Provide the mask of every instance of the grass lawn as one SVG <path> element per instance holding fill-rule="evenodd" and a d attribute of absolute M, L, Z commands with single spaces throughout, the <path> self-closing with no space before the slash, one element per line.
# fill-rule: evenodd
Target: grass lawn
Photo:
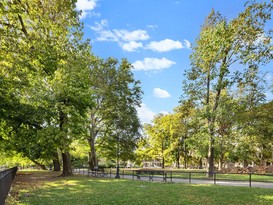
<path fill-rule="evenodd" d="M 115 204 L 119 205 L 126 204 L 161 204 L 165 205 L 180 204 L 222 204 L 246 204 L 250 205 L 265 204 L 273 204 L 273 189 L 252 188 L 244 187 L 232 187 L 208 185 L 200 185 L 180 184 L 168 183 L 150 182 L 127 180 L 103 179 L 93 178 L 85 176 L 76 176 L 69 178 L 58 178 L 55 172 L 19 172 L 14 186 L 12 192 L 12 197 L 9 198 L 8 204 L 28 204 L 33 205 L 52 204 L 77 205 L 86 204 L 90 205 L 95 204 L 100 205 Z"/>

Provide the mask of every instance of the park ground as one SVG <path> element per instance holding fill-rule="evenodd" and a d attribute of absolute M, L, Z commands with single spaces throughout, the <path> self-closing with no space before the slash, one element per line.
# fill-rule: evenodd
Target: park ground
<path fill-rule="evenodd" d="M 198 185 L 178 183 L 173 183 L 153 182 L 133 180 L 119 179 L 95 178 L 79 175 L 67 178 L 58 177 L 60 173 L 45 171 L 19 171 L 15 179 L 10 195 L 7 200 L 7 205 L 14 205 L 51 204 L 57 205 L 62 204 L 66 205 L 73 204 L 103 205 L 112 204 L 120 205 L 125 204 L 182 204 L 208 204 L 212 205 L 217 204 L 241 204 L 253 205 L 262 204 L 273 204 L 273 189 L 260 188 L 238 187 L 211 185 Z"/>

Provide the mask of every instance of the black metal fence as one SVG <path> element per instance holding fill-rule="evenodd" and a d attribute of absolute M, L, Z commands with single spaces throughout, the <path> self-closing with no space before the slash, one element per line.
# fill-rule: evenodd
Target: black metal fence
<path fill-rule="evenodd" d="M 235 174 L 215 172 L 213 173 L 213 177 L 208 177 L 208 172 L 200 171 L 190 171 L 182 170 L 184 171 L 168 170 L 161 170 L 131 169 L 122 169 L 117 173 L 116 168 L 103 169 L 103 173 L 99 171 L 92 171 L 86 167 L 84 168 L 78 168 L 73 171 L 85 175 L 97 177 L 120 178 L 138 180 L 170 182 L 192 183 L 197 184 L 205 184 L 242 186 L 246 186 L 250 187 L 255 186 L 269 188 L 273 188 L 273 174 L 259 174 L 253 173 Z"/>
<path fill-rule="evenodd" d="M 8 194 L 12 183 L 18 169 L 17 167 L 13 167 L 13 168 L 5 170 L 0 172 L 0 205 L 4 205 L 5 204 L 5 200 Z"/>

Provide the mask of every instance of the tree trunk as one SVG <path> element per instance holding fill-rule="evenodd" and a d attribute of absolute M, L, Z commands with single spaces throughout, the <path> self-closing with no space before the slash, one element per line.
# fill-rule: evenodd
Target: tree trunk
<path fill-rule="evenodd" d="M 214 167 L 214 156 L 215 152 L 214 143 L 214 139 L 212 135 L 210 138 L 209 150 L 208 155 L 208 177 L 211 178 L 213 177 Z"/>
<path fill-rule="evenodd" d="M 42 164 L 34 160 L 30 160 L 34 163 L 35 163 L 35 165 L 39 167 L 39 168 L 43 170 L 47 170 L 45 166 L 45 165 Z"/>
<path fill-rule="evenodd" d="M 188 155 L 186 145 L 184 141 L 184 168 L 187 169 L 188 167 Z"/>
<path fill-rule="evenodd" d="M 247 168 L 248 166 L 248 161 L 246 160 L 244 160 L 243 163 L 244 168 Z"/>
<path fill-rule="evenodd" d="M 187 169 L 188 165 L 187 160 L 187 156 L 184 155 L 184 169 Z"/>
<path fill-rule="evenodd" d="M 64 177 L 72 176 L 73 175 L 71 162 L 70 159 L 70 155 L 68 151 L 62 150 L 62 155 L 63 167 L 63 171 L 61 176 Z M 67 129 L 65 129 L 65 126 L 68 122 L 67 114 L 60 110 L 59 121 L 60 119 L 60 131 L 64 133 L 64 134 L 63 138 L 67 140 Z M 69 148 L 69 144 L 64 141 L 63 148 L 67 149 L 68 146 Z"/>
<path fill-rule="evenodd" d="M 176 156 L 176 166 L 179 170 L 180 168 L 180 151 L 179 148 Z"/>
<path fill-rule="evenodd" d="M 164 152 L 164 147 L 165 149 L 164 144 L 164 139 L 162 139 L 161 149 L 162 161 L 162 166 L 163 170 L 165 167 L 165 163 Z"/>
<path fill-rule="evenodd" d="M 71 163 L 70 159 L 70 155 L 68 151 L 66 151 L 62 153 L 63 165 L 63 171 L 61 176 L 64 177 L 72 176 L 73 175 Z"/>
<path fill-rule="evenodd" d="M 95 138 L 93 137 L 89 137 L 91 138 L 88 138 L 89 147 L 90 147 L 89 157 L 89 161 L 88 163 L 91 169 L 95 169 L 93 168 L 98 167 L 98 163 L 95 147 Z"/>
<path fill-rule="evenodd" d="M 54 152 L 52 162 L 53 160 L 53 171 L 60 171 L 61 169 L 60 163 L 59 159 L 58 152 Z"/>
<path fill-rule="evenodd" d="M 219 135 L 221 136 L 220 141 L 221 142 L 220 147 L 220 157 L 219 161 L 218 170 L 222 170 L 223 168 L 224 158 L 225 152 L 224 151 L 224 147 L 223 143 L 225 143 L 223 141 L 224 135 Z"/>
<path fill-rule="evenodd" d="M 202 158 L 203 157 L 200 157 L 199 162 L 199 169 L 203 169 Z"/>

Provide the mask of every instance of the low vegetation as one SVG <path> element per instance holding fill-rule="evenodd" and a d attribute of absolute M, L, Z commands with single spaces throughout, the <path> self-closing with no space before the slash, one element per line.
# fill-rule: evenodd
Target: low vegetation
<path fill-rule="evenodd" d="M 241 187 L 233 187 L 206 185 L 196 185 L 172 183 L 148 182 L 134 180 L 124 180 L 89 178 L 85 176 L 76 176 L 68 178 L 59 178 L 56 173 L 48 172 L 19 172 L 13 188 L 12 195 L 9 199 L 9 204 L 33 204 L 31 205 L 40 204 L 67 204 L 130 204 L 212 204 L 273 204 L 272 189 L 268 189 Z"/>

